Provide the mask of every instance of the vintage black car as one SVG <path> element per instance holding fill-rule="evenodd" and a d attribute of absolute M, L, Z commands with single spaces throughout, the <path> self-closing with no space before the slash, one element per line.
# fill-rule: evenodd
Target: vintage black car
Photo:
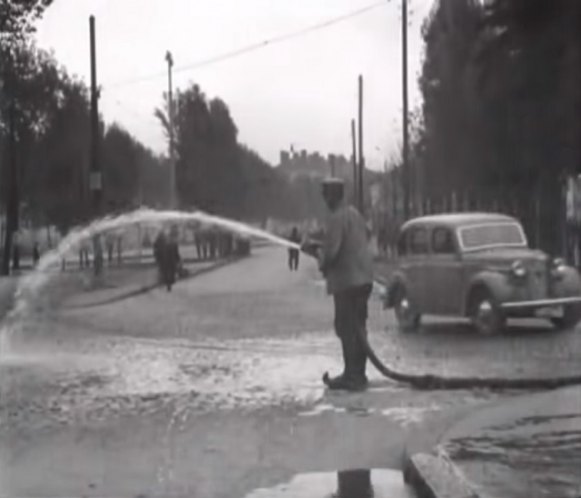
<path fill-rule="evenodd" d="M 400 230 L 398 241 L 398 264 L 386 294 L 385 306 L 394 309 L 401 331 L 417 329 L 422 314 L 469 317 L 481 334 L 494 334 L 503 329 L 508 317 L 540 317 L 548 319 L 558 328 L 572 328 L 581 320 L 581 279 L 576 269 L 566 265 L 562 259 L 553 259 L 542 251 L 529 248 L 523 228 L 516 219 L 502 214 L 480 213 L 457 213 L 419 217 L 406 222 Z"/>

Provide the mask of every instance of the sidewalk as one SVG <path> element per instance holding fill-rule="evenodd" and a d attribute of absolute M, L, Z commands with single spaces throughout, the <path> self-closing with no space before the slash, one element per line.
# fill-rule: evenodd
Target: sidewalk
<path fill-rule="evenodd" d="M 112 267 L 106 268 L 104 282 L 96 288 L 88 287 L 86 278 L 84 291 L 77 292 L 65 300 L 65 308 L 77 308 L 104 305 L 147 292 L 158 286 L 158 277 L 157 268 L 152 265 L 143 264 L 139 267 L 131 266 Z M 237 259 L 235 258 L 224 258 L 213 260 L 197 260 L 184 262 L 184 268 L 187 274 L 180 279 L 190 278 L 199 274 L 224 265 Z"/>
<path fill-rule="evenodd" d="M 481 497 L 526 498 L 578 498 L 581 494 L 581 385 L 533 395 L 527 395 L 478 411 L 455 425 L 443 435 L 437 447 L 439 453 L 450 457 L 452 461 L 474 486 Z"/>

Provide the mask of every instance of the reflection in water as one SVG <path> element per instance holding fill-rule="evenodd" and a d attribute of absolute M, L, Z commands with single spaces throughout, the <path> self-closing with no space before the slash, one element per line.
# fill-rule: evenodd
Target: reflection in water
<path fill-rule="evenodd" d="M 338 488 L 336 498 L 370 498 L 374 497 L 374 493 L 371 478 L 371 471 L 366 469 L 355 469 L 357 470 L 340 471 L 337 476 L 338 482 Z"/>
<path fill-rule="evenodd" d="M 415 496 L 409 487 L 404 483 L 401 471 L 386 469 L 355 469 L 336 472 L 330 472 L 298 474 L 288 482 L 280 484 L 274 487 L 257 489 L 248 494 L 245 498 L 411 498 Z"/>

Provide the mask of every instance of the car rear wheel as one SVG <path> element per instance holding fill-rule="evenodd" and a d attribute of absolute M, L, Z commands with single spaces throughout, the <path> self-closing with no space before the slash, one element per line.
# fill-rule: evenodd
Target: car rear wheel
<path fill-rule="evenodd" d="M 506 319 L 495 300 L 488 291 L 482 290 L 476 292 L 471 301 L 471 312 L 470 314 L 472 322 L 477 332 L 482 335 L 488 336 L 497 334 L 502 331 L 506 323 Z"/>
<path fill-rule="evenodd" d="M 417 330 L 420 324 L 421 316 L 410 300 L 405 289 L 400 287 L 396 292 L 394 303 L 394 310 L 400 331 L 405 332 L 412 332 Z"/>
<path fill-rule="evenodd" d="M 577 324 L 581 321 L 581 305 L 570 305 L 564 307 L 563 313 L 563 317 L 555 317 L 550 319 L 554 327 L 559 330 L 563 330 L 575 328 Z"/>

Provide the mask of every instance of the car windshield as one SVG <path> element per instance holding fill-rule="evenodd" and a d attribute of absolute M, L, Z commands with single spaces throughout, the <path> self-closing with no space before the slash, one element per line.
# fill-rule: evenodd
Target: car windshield
<path fill-rule="evenodd" d="M 489 223 L 463 227 L 459 231 L 462 248 L 467 251 L 498 247 L 525 247 L 527 244 L 525 236 L 521 226 L 518 223 L 511 222 L 507 223 Z"/>

